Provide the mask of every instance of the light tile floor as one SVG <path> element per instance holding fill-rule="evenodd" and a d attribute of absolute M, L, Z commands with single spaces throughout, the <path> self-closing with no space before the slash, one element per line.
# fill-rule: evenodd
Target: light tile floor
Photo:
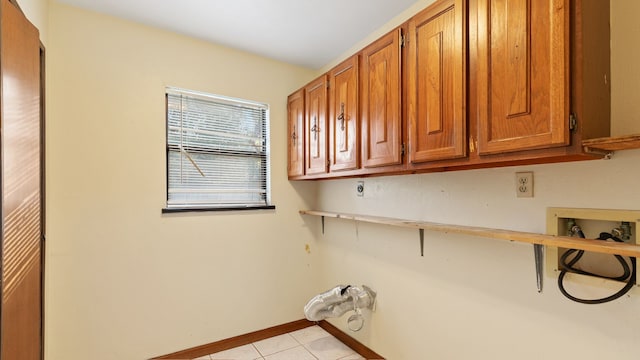
<path fill-rule="evenodd" d="M 318 326 L 312 326 L 297 331 L 263 340 L 247 345 L 208 355 L 195 359 L 196 360 L 363 360 L 365 359 L 323 329 Z"/>

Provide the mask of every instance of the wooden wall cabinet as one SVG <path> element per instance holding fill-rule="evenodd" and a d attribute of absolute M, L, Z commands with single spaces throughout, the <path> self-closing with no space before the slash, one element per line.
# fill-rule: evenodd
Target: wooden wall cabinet
<path fill-rule="evenodd" d="M 313 179 L 442 171 L 584 160 L 600 158 L 605 154 L 586 152 L 583 141 L 610 136 L 610 59 L 609 0 L 438 0 L 396 29 L 385 35 L 305 88 L 304 94 L 305 120 L 305 171 L 303 175 L 290 174 L 290 178 Z M 328 99 L 326 87 L 327 75 L 331 84 Z M 294 152 L 290 149 L 290 166 L 292 161 Z M 324 112 L 329 101 L 328 117 Z"/>
<path fill-rule="evenodd" d="M 288 97 L 287 109 L 288 111 L 288 177 L 294 177 L 303 176 L 305 171 L 304 164 L 305 149 L 304 142 L 304 125 L 305 115 L 304 90 L 299 90 Z"/>
<path fill-rule="evenodd" d="M 330 159 L 329 166 L 330 172 L 338 172 L 358 169 L 360 165 L 360 136 L 358 76 L 359 64 L 359 56 L 355 55 L 333 69 L 329 73 L 329 155 Z"/>
<path fill-rule="evenodd" d="M 328 172 L 327 141 L 328 137 L 327 100 L 327 76 L 323 75 L 306 86 L 304 91 L 305 95 L 305 175 L 323 174 Z"/>
<path fill-rule="evenodd" d="M 401 28 L 387 34 L 364 49 L 361 55 L 362 62 L 361 71 L 361 95 L 360 99 L 362 122 L 362 143 L 363 167 L 368 168 L 398 164 L 402 163 L 402 110 L 401 101 L 402 97 L 401 78 Z"/>
<path fill-rule="evenodd" d="M 465 9 L 463 0 L 448 0 L 439 2 L 421 12 L 408 21 L 407 43 L 407 112 L 409 139 L 409 162 L 416 163 L 464 157 L 466 153 L 466 126 L 467 122 L 465 110 L 466 93 L 465 80 Z"/>

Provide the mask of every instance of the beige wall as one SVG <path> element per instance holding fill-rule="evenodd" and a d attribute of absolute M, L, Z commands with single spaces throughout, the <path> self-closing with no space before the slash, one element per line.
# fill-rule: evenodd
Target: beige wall
<path fill-rule="evenodd" d="M 314 184 L 290 183 L 286 180 L 286 96 L 311 77 L 311 71 L 170 33 L 51 2 L 50 18 L 47 146 L 46 359 L 53 360 L 143 359 L 303 318 L 302 307 L 315 290 L 317 254 L 305 252 L 305 243 L 315 249 L 314 237 L 296 212 L 314 205 Z M 174 86 L 270 103 L 272 146 L 272 199 L 278 210 L 240 213 L 207 213 L 176 215 L 161 215 L 165 197 L 165 131 L 164 86 Z"/>
<path fill-rule="evenodd" d="M 640 352 L 640 289 L 634 288 L 631 294 L 609 304 L 588 306 L 574 303 L 564 298 L 557 289 L 555 273 L 546 273 L 543 293 L 537 294 L 532 246 L 471 237 L 426 232 L 425 257 L 419 257 L 418 231 L 329 219 L 319 244 L 323 269 L 320 290 L 340 283 L 367 284 L 379 293 L 376 311 L 368 314 L 364 330 L 354 336 L 392 360 L 437 359 L 575 359 L 636 358 Z M 360 198 L 355 195 L 356 179 L 318 182 L 319 209 L 346 212 L 545 233 L 546 207 L 563 207 L 640 209 L 640 192 L 636 183 L 640 177 L 640 150 L 617 153 L 612 160 L 365 179 L 365 196 Z M 640 133 L 640 54 L 634 44 L 640 35 L 640 27 L 633 15 L 638 13 L 638 1 L 613 1 L 612 5 L 613 95 L 613 132 L 619 134 Z M 531 199 L 516 199 L 514 177 L 516 171 L 534 171 L 535 197 Z M 571 288 L 579 295 L 595 297 L 602 294 L 601 284 L 596 283 L 594 288 L 586 285 Z M 402 21 L 402 15 L 349 52 L 353 52 Z M 331 322 L 346 331 L 346 316 Z M 318 220 L 306 219 L 311 224 Z"/>

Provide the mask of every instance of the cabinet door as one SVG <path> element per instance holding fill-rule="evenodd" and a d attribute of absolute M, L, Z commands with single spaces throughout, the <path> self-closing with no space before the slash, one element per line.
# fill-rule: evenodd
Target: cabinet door
<path fill-rule="evenodd" d="M 14 1 L 2 0 L 0 11 L 0 121 L 2 137 L 0 143 L 0 172 L 2 176 L 0 190 L 0 290 L 2 296 L 0 307 L 0 359 L 38 360 L 42 358 L 43 328 L 43 272 L 44 236 L 43 197 L 42 128 L 41 75 L 42 63 L 38 29 L 30 23 Z"/>
<path fill-rule="evenodd" d="M 570 0 L 477 0 L 478 32 L 477 55 L 478 138 L 480 155 L 565 145 L 569 144 L 569 28 Z"/>
<path fill-rule="evenodd" d="M 326 173 L 328 169 L 327 154 L 327 141 L 328 135 L 327 122 L 327 83 L 326 76 L 322 76 L 305 87 L 305 141 L 306 175 Z"/>
<path fill-rule="evenodd" d="M 412 163 L 463 157 L 466 153 L 465 79 L 464 8 L 464 0 L 450 0 L 436 3 L 411 19 L 408 25 L 408 62 L 407 77 L 409 136 L 409 156 Z"/>
<path fill-rule="evenodd" d="M 362 55 L 361 78 L 362 144 L 363 167 L 373 167 L 400 164 L 402 160 L 402 150 L 401 105 L 401 87 L 400 76 L 401 72 L 400 53 L 400 42 L 401 30 L 397 29 L 381 38 L 363 50 Z"/>
<path fill-rule="evenodd" d="M 300 90 L 288 97 L 288 176 L 291 177 L 304 175 L 304 118 L 305 114 L 304 101 L 304 90 Z"/>
<path fill-rule="evenodd" d="M 358 56 L 356 55 L 339 65 L 329 72 L 329 114 L 330 136 L 329 146 L 330 162 L 330 172 L 358 169 L 359 151 L 359 129 L 358 106 Z"/>

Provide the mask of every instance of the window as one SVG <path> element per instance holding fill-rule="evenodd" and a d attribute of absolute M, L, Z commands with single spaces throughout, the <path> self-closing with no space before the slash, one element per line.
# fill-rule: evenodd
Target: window
<path fill-rule="evenodd" d="M 270 204 L 269 163 L 269 141 L 268 106 L 265 104 L 167 87 L 166 96 L 167 135 L 167 206 L 164 212 L 191 210 L 230 210 L 275 208 Z"/>

